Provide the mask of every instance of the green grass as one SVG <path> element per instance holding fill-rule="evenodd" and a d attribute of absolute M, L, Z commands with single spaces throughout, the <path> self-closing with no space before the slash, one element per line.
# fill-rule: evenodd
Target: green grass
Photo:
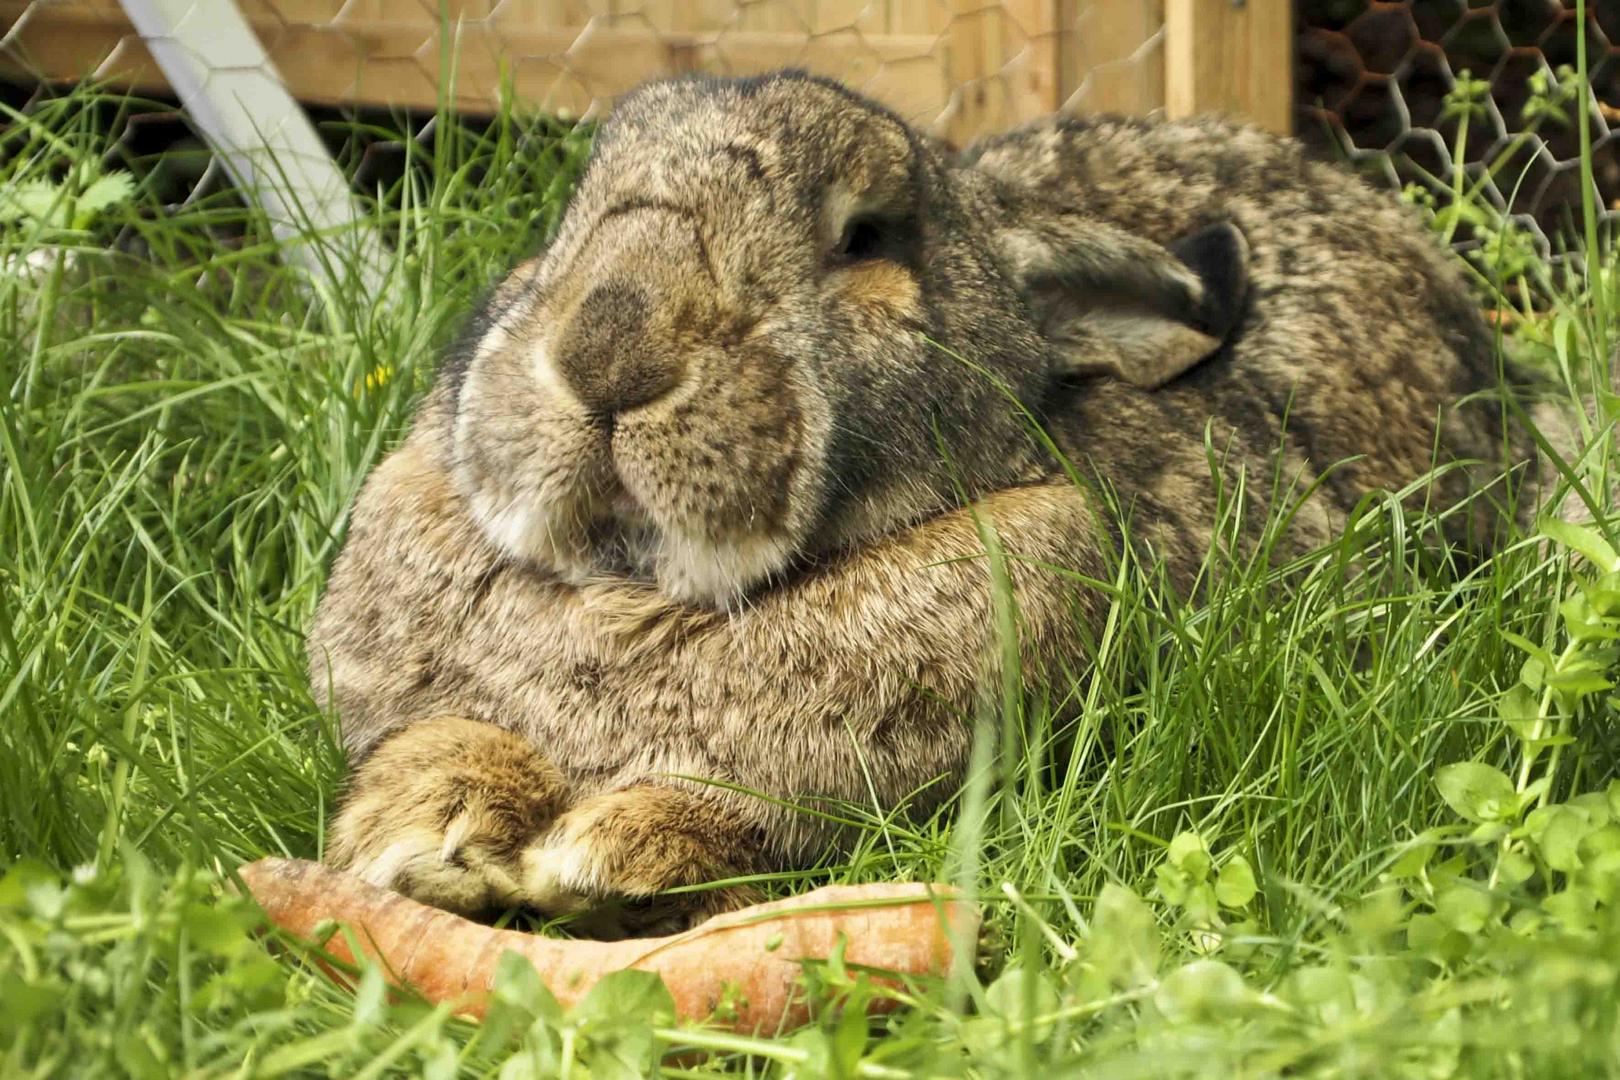
<path fill-rule="evenodd" d="M 788 891 L 826 880 L 953 878 L 982 894 L 991 928 L 982 971 L 906 991 L 876 990 L 834 964 L 811 972 L 823 1019 L 806 1031 L 748 1041 L 668 1028 L 653 989 L 630 982 L 566 1017 L 517 968 L 505 972 L 495 1018 L 481 1029 L 412 1002 L 386 1002 L 374 971 L 354 996 L 253 936 L 253 913 L 224 890 L 229 868 L 267 853 L 314 857 L 343 770 L 334 727 L 307 688 L 301 642 L 360 480 L 399 435 L 470 300 L 554 223 L 587 145 L 580 135 L 508 114 L 481 135 L 447 121 L 370 211 L 391 249 L 388 306 L 341 285 L 314 297 L 280 261 L 265 225 L 226 194 L 176 209 L 98 180 L 108 145 L 93 110 L 120 107 L 82 91 L 12 123 L 0 156 L 0 184 L 44 199 L 0 223 L 0 782 L 0 1075 L 246 1075 L 635 1076 L 672 1050 L 666 1072 L 786 1076 L 1033 1075 L 1563 1076 L 1620 1074 L 1620 802 L 1610 672 L 1620 581 L 1607 541 L 1607 437 L 1571 468 L 1604 512 L 1593 530 L 1522 539 L 1479 568 L 1436 566 L 1398 502 L 1373 499 L 1339 543 L 1276 570 L 1219 549 L 1196 596 L 1170 596 L 1149 566 L 1120 565 L 1088 663 L 1062 686 L 1009 688 L 983 712 L 976 768 L 955 811 L 918 823 L 851 806 L 870 826 L 854 852 L 773 887 Z M 1481 284 L 1545 312 L 1513 346 L 1560 375 L 1574 400 L 1606 380 L 1615 298 L 1587 277 L 1536 265 L 1505 283 L 1477 262 Z M 870 1025 L 837 1003 L 901 995 L 911 1007 Z"/>

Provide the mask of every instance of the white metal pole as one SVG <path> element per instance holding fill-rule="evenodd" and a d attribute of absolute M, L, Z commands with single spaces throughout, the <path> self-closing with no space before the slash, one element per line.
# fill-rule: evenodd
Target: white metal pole
<path fill-rule="evenodd" d="M 332 263 L 332 272 L 354 267 L 369 295 L 376 295 L 383 278 L 380 241 L 374 231 L 361 223 L 349 184 L 330 156 L 301 107 L 288 92 L 275 67 L 234 0 L 121 0 L 127 15 L 204 137 L 212 144 L 238 186 L 265 211 L 287 255 L 314 276 L 336 286 L 312 234 L 341 257 Z"/>

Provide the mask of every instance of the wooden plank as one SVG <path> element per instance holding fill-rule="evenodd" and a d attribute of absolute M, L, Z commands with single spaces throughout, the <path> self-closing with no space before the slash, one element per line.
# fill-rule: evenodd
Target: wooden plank
<path fill-rule="evenodd" d="M 1173 83 L 1184 111 L 1214 108 L 1251 112 L 1250 101 L 1274 107 L 1262 122 L 1285 127 L 1291 108 L 1277 93 L 1291 82 L 1276 61 L 1253 61 L 1287 45 L 1288 6 L 1280 0 L 1248 0 L 1247 11 L 1234 12 L 1228 0 L 1167 0 L 1185 30 L 1179 34 L 1187 79 L 1164 75 L 1164 49 L 1151 46 L 1164 23 L 1165 0 L 775 0 L 743 10 L 728 0 L 449 0 L 455 85 L 449 101 L 462 110 L 487 113 L 498 105 L 503 64 L 509 69 L 518 96 L 536 107 L 580 114 L 651 76 L 694 70 L 741 75 L 793 64 L 844 79 L 894 107 L 906 118 L 961 142 L 1059 108 L 1146 113 L 1162 106 Z M 244 0 L 244 10 L 294 94 L 306 101 L 433 107 L 445 77 L 435 0 L 355 0 L 333 19 L 333 0 Z M 16 44 L 51 79 L 72 80 L 92 69 L 124 86 L 160 93 L 165 84 L 113 0 L 70 0 L 43 6 L 23 0 L 0 0 L 0 23 L 29 14 Z M 14 52 L 0 67 L 26 72 Z"/>
<path fill-rule="evenodd" d="M 945 0 L 886 0 L 882 10 L 882 30 L 888 33 L 924 33 L 941 37 L 949 22 L 950 14 Z"/>
<path fill-rule="evenodd" d="M 833 34 L 856 29 L 863 34 L 880 34 L 885 28 L 886 5 L 864 0 L 804 0 L 807 13 L 806 22 L 816 35 Z"/>
<path fill-rule="evenodd" d="M 911 56 L 889 56 L 874 76 L 863 83 L 859 89 L 887 105 L 906 121 L 927 130 L 945 113 L 951 98 L 952 86 L 940 57 L 930 50 L 938 39 L 928 39 L 928 47 Z"/>
<path fill-rule="evenodd" d="M 1059 79 L 1059 29 L 1057 21 L 1059 8 L 1055 0 L 1002 0 L 1002 10 L 1011 18 L 1024 40 L 1024 50 L 1017 56 L 1018 68 L 1012 93 L 1016 120 L 1028 119 L 1051 112 L 1058 103 Z"/>
<path fill-rule="evenodd" d="M 1166 0 L 1166 108 L 1169 115 L 1177 118 L 1211 111 L 1245 117 L 1275 132 L 1291 132 L 1293 72 L 1292 61 L 1293 31 L 1291 4 L 1286 0 L 1248 0 L 1238 5 L 1229 0 Z"/>
<path fill-rule="evenodd" d="M 947 80 L 954 87 L 950 109 L 935 127 L 954 143 L 963 144 L 980 135 L 1004 129 L 1054 110 L 1058 103 L 1059 68 L 1057 20 L 1058 0 L 950 0 L 951 18 L 944 31 Z"/>
<path fill-rule="evenodd" d="M 1165 67 L 1163 40 L 1165 0 L 1059 0 L 1063 6 L 1058 99 L 1063 110 L 1146 115 L 1164 107 Z"/>
<path fill-rule="evenodd" d="M 71 6 L 40 7 L 27 0 L 0 0 L 0 27 L 9 28 L 6 47 L 0 50 L 0 72 L 26 79 L 42 75 L 51 81 L 74 82 L 87 77 L 96 77 L 138 93 L 167 94 L 168 82 L 116 4 L 93 0 Z"/>
<path fill-rule="evenodd" d="M 450 103 L 470 113 L 488 113 L 498 105 L 500 63 L 510 64 L 515 91 L 527 105 L 578 115 L 651 76 L 694 70 L 752 73 L 798 64 L 884 93 L 910 117 L 934 117 L 946 110 L 947 90 L 940 64 L 929 59 L 938 39 L 928 34 L 886 34 L 867 38 L 848 32 L 810 39 L 801 31 L 743 31 L 731 27 L 654 34 L 640 20 L 625 20 L 630 29 L 613 28 L 606 19 L 583 28 L 468 20 L 455 29 L 456 84 Z M 357 18 L 321 25 L 256 24 L 273 62 L 296 97 L 317 104 L 361 103 L 432 109 L 438 102 L 441 57 L 437 21 Z M 167 89 L 160 73 L 120 12 L 88 4 L 36 8 L 18 43 L 27 48 L 29 66 L 16 57 L 0 56 L 0 68 L 73 82 L 95 69 L 116 83 L 156 94 Z M 892 66 L 909 74 L 904 86 L 885 85 L 873 75 Z M 27 6 L 26 0 L 0 0 L 0 21 Z"/>

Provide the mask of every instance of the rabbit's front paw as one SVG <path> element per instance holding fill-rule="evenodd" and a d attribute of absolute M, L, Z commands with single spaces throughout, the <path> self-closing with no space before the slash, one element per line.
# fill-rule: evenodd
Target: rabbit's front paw
<path fill-rule="evenodd" d="M 545 830 L 566 803 L 566 783 L 559 771 L 522 739 L 490 724 L 447 716 L 412 724 L 378 746 L 356 771 L 333 827 L 328 861 L 372 883 L 399 891 L 424 903 L 462 914 L 476 914 L 524 903 L 519 855 Z"/>
<path fill-rule="evenodd" d="M 746 884 L 668 893 L 670 889 L 700 885 L 740 874 L 753 861 L 734 830 L 712 803 L 681 789 L 646 783 L 582 800 L 555 822 L 545 835 L 522 855 L 522 890 L 528 904 L 552 915 L 583 913 L 579 925 L 594 936 L 606 938 L 671 934 L 684 930 L 715 914 L 757 901 L 758 893 Z"/>

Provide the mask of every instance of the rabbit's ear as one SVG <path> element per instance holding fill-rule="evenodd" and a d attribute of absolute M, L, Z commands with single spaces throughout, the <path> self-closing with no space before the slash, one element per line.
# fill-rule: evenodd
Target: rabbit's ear
<path fill-rule="evenodd" d="M 1027 297 L 1047 338 L 1057 346 L 1064 374 L 1108 374 L 1148 390 L 1166 384 L 1217 350 L 1241 317 L 1247 289 L 1248 245 L 1234 225 L 1217 224 L 1185 237 L 1166 248 L 1095 220 L 1067 218 L 1002 233 L 1002 252 Z"/>

